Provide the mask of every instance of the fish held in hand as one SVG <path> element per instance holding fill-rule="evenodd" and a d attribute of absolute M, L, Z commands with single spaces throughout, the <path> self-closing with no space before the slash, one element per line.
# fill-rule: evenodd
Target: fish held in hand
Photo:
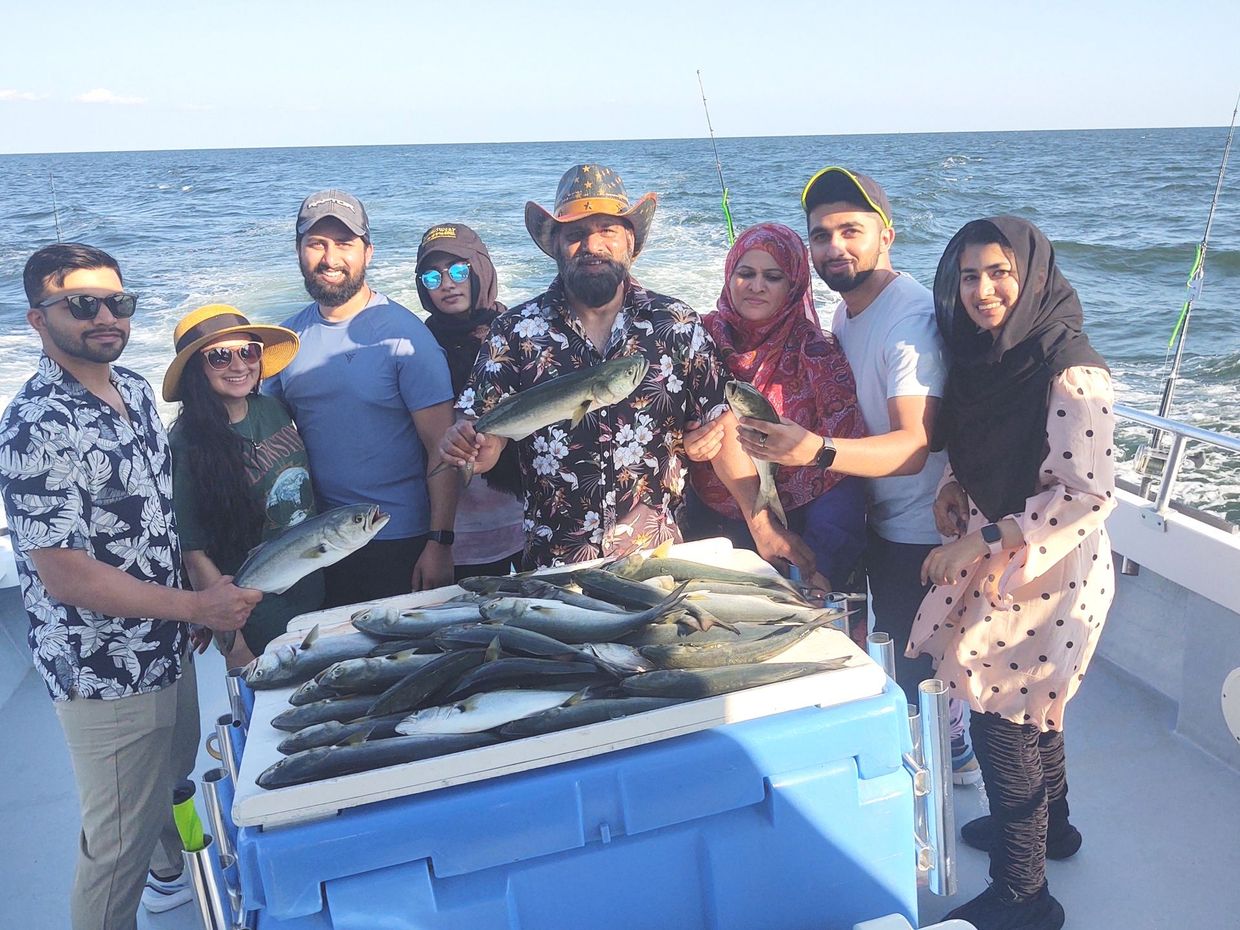
<path fill-rule="evenodd" d="M 566 373 L 505 397 L 472 424 L 476 433 L 520 441 L 539 430 L 567 419 L 574 428 L 588 415 L 601 408 L 616 404 L 631 395 L 641 383 L 649 368 L 649 361 L 643 355 L 631 355 L 606 361 L 588 368 Z M 444 467 L 446 463 L 436 467 L 427 477 L 432 477 Z M 471 467 L 466 473 L 466 481 L 473 472 Z"/>
<path fill-rule="evenodd" d="M 778 425 L 780 419 L 770 402 L 751 384 L 737 380 L 731 380 L 725 386 L 725 397 L 732 412 L 738 417 L 747 417 Z M 760 481 L 751 516 L 756 516 L 764 509 L 769 509 L 774 517 L 785 527 L 789 524 L 776 487 L 776 474 L 779 467 L 778 463 L 759 459 L 752 459 Z"/>

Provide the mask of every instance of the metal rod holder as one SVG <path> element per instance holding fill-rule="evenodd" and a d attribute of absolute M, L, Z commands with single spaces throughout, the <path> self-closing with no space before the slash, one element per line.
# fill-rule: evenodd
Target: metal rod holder
<path fill-rule="evenodd" d="M 218 716 L 215 727 L 215 731 L 220 759 L 223 767 L 234 784 L 236 784 L 239 770 L 239 757 L 237 753 L 232 731 L 237 728 L 233 727 L 234 719 L 231 713 Z"/>
<path fill-rule="evenodd" d="M 919 685 L 921 748 L 930 784 L 930 793 L 925 797 L 926 842 L 930 850 L 931 865 L 927 871 L 930 892 L 940 896 L 951 896 L 957 891 L 955 840 L 955 826 L 951 771 L 950 730 L 947 689 L 943 680 L 929 679 Z"/>
<path fill-rule="evenodd" d="M 250 723 L 253 705 L 253 692 L 244 681 L 244 667 L 229 669 L 225 680 L 229 703 L 233 718 L 238 721 L 243 728 L 248 729 Z"/>
<path fill-rule="evenodd" d="M 221 857 L 235 857 L 235 839 L 236 829 L 232 822 L 231 811 L 235 791 L 234 784 L 224 768 L 212 768 L 202 775 L 202 784 L 204 801 L 212 834 L 216 838 L 218 853 Z"/>
<path fill-rule="evenodd" d="M 213 836 L 207 834 L 203 848 L 194 851 L 184 850 L 182 854 L 186 873 L 189 877 L 200 919 L 201 926 L 206 930 L 234 930 L 233 914 L 225 885 L 223 870 L 215 845 Z"/>
<path fill-rule="evenodd" d="M 888 677 L 894 680 L 895 676 L 895 656 L 894 645 L 889 634 L 882 632 L 872 632 L 867 637 L 867 651 L 871 659 L 881 666 Z"/>

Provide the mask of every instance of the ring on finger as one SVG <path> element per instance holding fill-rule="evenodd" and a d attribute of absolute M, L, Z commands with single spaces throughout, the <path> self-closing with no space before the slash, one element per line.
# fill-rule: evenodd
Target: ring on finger
<path fill-rule="evenodd" d="M 767 443 L 768 439 L 768 434 L 763 433 L 759 433 L 759 445 L 765 447 Z"/>

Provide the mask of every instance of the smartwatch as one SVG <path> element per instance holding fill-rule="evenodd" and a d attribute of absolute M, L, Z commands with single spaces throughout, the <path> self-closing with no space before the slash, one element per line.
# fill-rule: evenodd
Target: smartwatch
<path fill-rule="evenodd" d="M 1003 550 L 1002 541 L 1002 534 L 1000 528 L 994 523 L 989 523 L 984 525 L 980 529 L 980 534 L 991 555 L 995 555 L 999 553 Z"/>
<path fill-rule="evenodd" d="M 435 542 L 445 546 L 449 546 L 453 545 L 455 535 L 453 530 L 433 530 L 428 532 L 427 537 L 429 541 Z"/>
<path fill-rule="evenodd" d="M 833 463 L 837 451 L 835 446 L 830 437 L 822 436 L 822 446 L 815 458 L 814 464 L 823 469 L 829 469 Z"/>

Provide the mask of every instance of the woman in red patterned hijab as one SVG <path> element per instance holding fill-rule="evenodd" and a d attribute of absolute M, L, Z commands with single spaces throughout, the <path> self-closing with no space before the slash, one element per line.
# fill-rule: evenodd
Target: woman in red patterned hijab
<path fill-rule="evenodd" d="M 836 437 L 861 437 L 864 431 L 851 370 L 837 342 L 823 330 L 814 307 L 808 251 L 798 233 L 783 224 L 765 223 L 748 228 L 737 238 L 725 261 L 725 282 L 715 310 L 702 319 L 732 377 L 752 384 L 768 399 L 779 414 L 812 431 Z M 819 570 L 837 586 L 845 584 L 858 559 L 863 541 L 863 494 L 861 481 L 813 466 L 796 468 L 780 467 L 775 481 L 792 530 L 803 536 L 819 558 Z M 737 505 L 706 462 L 693 461 L 689 473 L 698 501 L 691 503 L 685 524 L 686 536 L 725 535 L 748 548 L 745 525 Z M 695 436 L 689 433 L 685 440 L 692 458 Z"/>

